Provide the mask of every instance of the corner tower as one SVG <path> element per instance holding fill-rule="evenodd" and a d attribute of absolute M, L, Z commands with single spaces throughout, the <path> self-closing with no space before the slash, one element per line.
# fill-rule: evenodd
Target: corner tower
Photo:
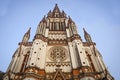
<path fill-rule="evenodd" d="M 84 28 L 84 31 L 86 42 L 83 42 L 79 34 L 78 33 L 77 28 L 74 21 L 70 18 L 72 17 L 67 17 L 65 12 L 60 10 L 57 4 L 56 4 L 53 10 L 48 12 L 47 16 L 44 16 L 42 20 L 40 22 L 37 27 L 36 33 L 32 42 L 28 42 L 30 35 L 30 29 L 26 32 L 23 38 L 22 42 L 19 43 L 19 47 L 14 54 L 12 60 L 4 77 L 4 80 L 52 80 L 114 80 L 106 68 L 101 55 L 97 49 L 94 42 L 92 42 L 92 40 L 90 36 Z"/>

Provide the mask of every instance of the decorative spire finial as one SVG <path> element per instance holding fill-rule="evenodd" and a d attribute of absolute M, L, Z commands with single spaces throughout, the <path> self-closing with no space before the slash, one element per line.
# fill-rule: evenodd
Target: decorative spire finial
<path fill-rule="evenodd" d="M 87 42 L 92 42 L 91 36 L 89 35 L 85 29 L 84 27 L 83 29 L 84 33 L 84 37 Z"/>
<path fill-rule="evenodd" d="M 46 22 L 45 17 L 46 19 L 45 14 L 42 20 L 44 22 Z"/>
<path fill-rule="evenodd" d="M 28 42 L 28 41 L 30 37 L 30 33 L 31 27 L 29 29 L 24 35 L 22 42 L 24 43 Z"/>
<path fill-rule="evenodd" d="M 62 10 L 62 16 L 65 17 L 66 17 L 66 13 Z"/>
<path fill-rule="evenodd" d="M 68 16 L 68 22 L 71 22 L 69 23 L 73 22 L 74 24 L 74 21 L 70 18 L 72 17 Z"/>
<path fill-rule="evenodd" d="M 31 27 L 30 27 L 27 32 L 27 34 L 30 34 Z"/>
<path fill-rule="evenodd" d="M 51 10 L 50 10 L 47 15 L 47 17 L 50 17 L 51 15 Z"/>
<path fill-rule="evenodd" d="M 88 34 L 85 29 L 86 28 L 83 28 L 84 34 L 87 35 Z"/>

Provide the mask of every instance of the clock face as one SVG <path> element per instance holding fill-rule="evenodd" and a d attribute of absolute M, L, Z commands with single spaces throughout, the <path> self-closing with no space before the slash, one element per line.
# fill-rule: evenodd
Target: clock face
<path fill-rule="evenodd" d="M 55 47 L 50 48 L 49 53 L 49 59 L 53 61 L 59 62 L 64 61 L 67 57 L 67 52 L 65 48 L 59 46 L 55 46 Z"/>

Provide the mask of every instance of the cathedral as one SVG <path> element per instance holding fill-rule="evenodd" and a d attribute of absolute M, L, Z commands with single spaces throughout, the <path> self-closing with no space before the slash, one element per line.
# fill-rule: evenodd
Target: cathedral
<path fill-rule="evenodd" d="M 11 63 L 10 63 L 5 75 L 4 76 L 3 80 L 113 80 L 115 79 L 111 76 L 104 63 L 101 54 L 96 47 L 96 43 L 92 41 L 92 39 L 89 33 L 83 28 L 84 35 L 85 41 L 82 40 L 80 35 L 78 33 L 77 28 L 75 23 L 71 18 L 70 16 L 67 16 L 65 12 L 60 10 L 57 4 L 56 4 L 53 10 L 50 10 L 47 15 L 43 17 L 43 18 L 38 25 L 37 28 L 36 32 L 32 41 L 29 41 L 31 28 L 25 33 L 21 42 L 19 42 L 18 47 L 12 57 Z"/>

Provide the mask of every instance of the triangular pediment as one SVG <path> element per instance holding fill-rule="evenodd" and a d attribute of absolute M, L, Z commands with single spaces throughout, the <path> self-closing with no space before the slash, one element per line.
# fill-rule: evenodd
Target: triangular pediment
<path fill-rule="evenodd" d="M 66 80 L 61 70 L 62 69 L 57 69 L 55 74 L 53 80 Z"/>

